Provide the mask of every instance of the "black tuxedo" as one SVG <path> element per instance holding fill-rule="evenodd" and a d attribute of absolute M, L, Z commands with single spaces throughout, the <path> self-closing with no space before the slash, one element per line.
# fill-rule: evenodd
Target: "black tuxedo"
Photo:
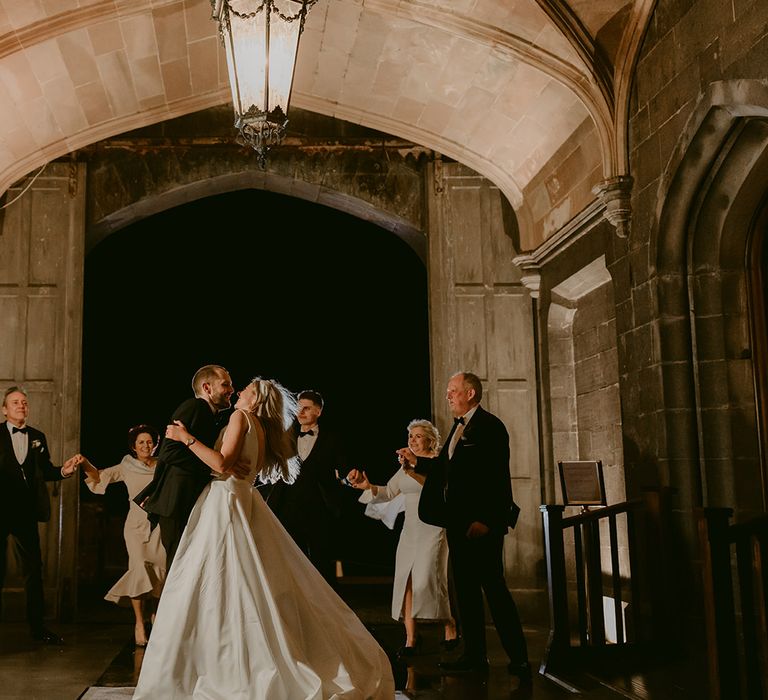
<path fill-rule="evenodd" d="M 335 554 L 333 550 L 335 526 L 341 514 L 342 487 L 336 477 L 336 470 L 343 471 L 345 462 L 339 442 L 333 433 L 321 427 L 311 452 L 301 464 L 299 474 L 295 482 L 290 484 L 280 481 L 260 489 L 270 507 L 285 528 L 323 576 L 330 582 L 335 581 Z M 294 428 L 295 439 L 307 439 L 298 437 L 299 428 Z"/>
<path fill-rule="evenodd" d="M 42 632 L 44 611 L 41 550 L 37 522 L 47 522 L 50 518 L 50 502 L 45 481 L 57 481 L 63 478 L 60 469 L 52 464 L 45 435 L 35 428 L 27 427 L 28 449 L 26 458 L 22 465 L 17 461 L 7 423 L 0 424 L 0 589 L 2 589 L 6 568 L 7 537 L 12 536 L 20 559 L 26 592 L 27 617 L 34 636 Z"/>
<path fill-rule="evenodd" d="M 189 516 L 200 494 L 212 478 L 211 469 L 195 456 L 188 446 L 178 441 L 163 439 L 158 455 L 158 461 L 152 482 L 133 500 L 148 512 L 151 522 L 160 524 L 161 538 L 166 552 L 168 569 L 171 564 Z M 183 402 L 176 410 L 170 420 L 180 420 L 192 436 L 208 447 L 213 447 L 218 434 L 216 415 L 204 399 L 192 398 Z"/>
<path fill-rule="evenodd" d="M 425 522 L 446 527 L 457 605 L 465 643 L 464 655 L 472 662 L 484 663 L 486 655 L 486 648 L 482 594 L 484 590 L 498 635 L 513 665 L 519 666 L 527 661 L 527 649 L 516 607 L 504 579 L 502 550 L 513 499 L 509 471 L 509 436 L 504 424 L 495 416 L 478 406 L 457 442 L 452 458 L 448 456 L 450 442 L 457 427 L 456 423 L 438 457 L 418 460 L 416 471 L 426 475 L 419 506 L 419 516 Z M 490 530 L 486 535 L 471 539 L 466 536 L 472 522 L 484 523 Z"/>

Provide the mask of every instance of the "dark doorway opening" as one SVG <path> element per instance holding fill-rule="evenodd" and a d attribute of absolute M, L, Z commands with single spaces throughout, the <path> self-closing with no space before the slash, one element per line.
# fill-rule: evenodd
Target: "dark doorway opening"
<path fill-rule="evenodd" d="M 238 388 L 255 375 L 276 378 L 293 391 L 314 387 L 326 398 L 323 422 L 343 437 L 350 465 L 364 467 L 373 483 L 382 483 L 398 469 L 393 450 L 405 444 L 407 422 L 414 418 L 431 416 L 430 402 L 426 268 L 414 251 L 392 233 L 343 213 L 301 200 L 251 189 L 200 200 L 135 223 L 103 240 L 86 258 L 84 324 L 82 450 L 98 467 L 113 466 L 126 454 L 127 428 L 144 421 L 162 430 L 176 404 L 191 395 L 190 380 L 197 367 L 212 362 L 227 366 Z M 121 529 L 127 509 L 127 494 L 120 484 L 98 497 L 81 489 L 80 581 L 84 590 L 106 589 L 124 572 L 127 561 Z M 364 516 L 351 488 L 347 515 L 353 535 L 343 553 L 352 568 L 387 574 L 393 567 L 397 533 Z"/>

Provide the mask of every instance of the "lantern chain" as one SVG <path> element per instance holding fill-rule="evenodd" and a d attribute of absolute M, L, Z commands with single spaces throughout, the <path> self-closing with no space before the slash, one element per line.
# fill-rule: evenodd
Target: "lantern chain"
<path fill-rule="evenodd" d="M 266 8 L 278 15 L 283 21 L 290 22 L 300 19 L 303 25 L 304 20 L 308 11 L 319 0 L 302 0 L 302 6 L 295 15 L 289 15 L 283 14 L 275 4 L 273 0 L 263 0 L 255 10 L 248 12 L 241 12 L 233 8 L 230 0 L 223 0 L 228 12 L 241 19 L 252 19 Z"/>

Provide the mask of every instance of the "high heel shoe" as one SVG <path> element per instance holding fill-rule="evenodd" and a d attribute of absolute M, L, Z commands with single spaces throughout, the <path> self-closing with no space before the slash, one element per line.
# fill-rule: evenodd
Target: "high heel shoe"
<path fill-rule="evenodd" d="M 410 658 L 416 655 L 420 652 L 421 640 L 420 635 L 417 635 L 415 642 L 412 646 L 405 645 L 397 651 L 397 658 L 401 659 L 405 659 Z"/>

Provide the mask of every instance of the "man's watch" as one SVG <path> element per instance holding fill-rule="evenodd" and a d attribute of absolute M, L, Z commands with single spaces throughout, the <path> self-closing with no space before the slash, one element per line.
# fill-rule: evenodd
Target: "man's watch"
<path fill-rule="evenodd" d="M 185 441 L 185 445 L 188 447 L 191 447 L 196 441 L 196 439 L 192 437 L 190 437 Z"/>

